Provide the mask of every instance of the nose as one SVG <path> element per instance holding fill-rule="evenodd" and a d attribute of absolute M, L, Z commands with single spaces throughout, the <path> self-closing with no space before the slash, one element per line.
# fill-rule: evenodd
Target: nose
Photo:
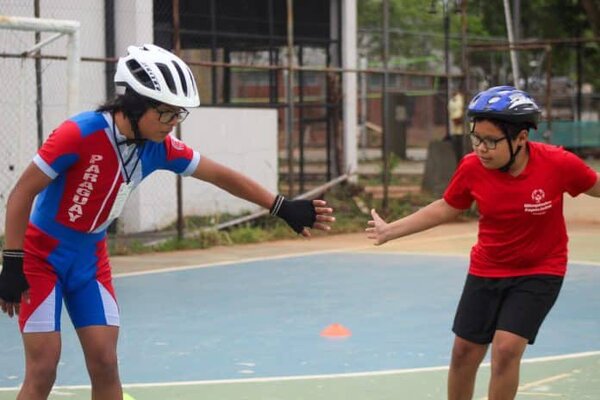
<path fill-rule="evenodd" d="M 473 148 L 479 152 L 486 152 L 489 150 L 486 145 L 485 145 L 483 141 L 476 145 L 473 144 Z"/>

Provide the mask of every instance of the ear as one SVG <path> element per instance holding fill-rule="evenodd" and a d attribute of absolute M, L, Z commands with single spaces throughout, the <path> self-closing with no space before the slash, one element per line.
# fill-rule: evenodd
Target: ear
<path fill-rule="evenodd" d="M 523 143 L 527 142 L 528 138 L 528 133 L 530 132 L 526 129 L 522 129 L 518 134 L 516 138 L 517 140 L 518 141 Z"/>

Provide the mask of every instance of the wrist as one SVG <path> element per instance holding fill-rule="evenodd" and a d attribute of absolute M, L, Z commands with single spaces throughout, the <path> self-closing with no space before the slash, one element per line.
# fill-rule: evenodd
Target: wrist
<path fill-rule="evenodd" d="M 270 214 L 278 217 L 284 220 L 295 232 L 300 234 L 306 228 L 312 228 L 316 220 L 316 211 L 312 201 L 304 199 L 296 200 L 288 200 L 281 195 L 277 195 L 270 210 Z"/>
<path fill-rule="evenodd" d="M 3 249 L 2 252 L 3 257 L 19 258 L 23 258 L 24 256 L 24 251 L 21 249 Z"/>
<path fill-rule="evenodd" d="M 22 250 L 24 249 L 6 249 L 2 250 L 2 255 L 5 255 L 15 257 L 24 257 L 22 256 L 26 253 Z"/>
<path fill-rule="evenodd" d="M 285 197 L 279 194 L 277 194 L 274 199 L 270 209 L 269 211 L 271 215 L 277 216 L 285 199 Z"/>

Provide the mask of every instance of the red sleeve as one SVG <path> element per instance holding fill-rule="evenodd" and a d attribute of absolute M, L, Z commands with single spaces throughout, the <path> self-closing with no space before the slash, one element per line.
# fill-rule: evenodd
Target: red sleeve
<path fill-rule="evenodd" d="M 163 168 L 179 174 L 190 175 L 196 168 L 199 161 L 199 154 L 197 153 L 183 142 L 172 136 L 168 135 L 165 140 L 164 143 L 166 154 L 166 159 Z"/>
<path fill-rule="evenodd" d="M 457 209 L 468 209 L 474 200 L 471 191 L 469 173 L 470 169 L 469 166 L 473 164 L 469 161 L 469 157 L 465 157 L 460 163 L 443 195 L 444 200 L 451 206 Z"/>
<path fill-rule="evenodd" d="M 597 173 L 574 154 L 566 150 L 563 150 L 562 155 L 561 167 L 565 181 L 565 191 L 574 197 L 590 189 L 597 182 Z"/>
<path fill-rule="evenodd" d="M 66 121 L 55 130 L 49 136 L 38 151 L 38 155 L 58 174 L 62 173 L 78 160 L 78 152 L 82 141 L 82 137 L 78 125 L 71 121 Z"/>
<path fill-rule="evenodd" d="M 165 143 L 167 156 L 167 161 L 172 161 L 181 158 L 191 160 L 193 156 L 193 150 L 183 142 L 172 135 L 168 135 L 165 139 Z"/>

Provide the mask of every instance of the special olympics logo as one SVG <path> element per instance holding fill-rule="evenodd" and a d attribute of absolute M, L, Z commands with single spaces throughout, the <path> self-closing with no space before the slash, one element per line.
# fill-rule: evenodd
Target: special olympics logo
<path fill-rule="evenodd" d="M 545 192 L 541 189 L 537 189 L 533 191 L 531 197 L 536 203 L 540 203 L 545 197 Z"/>

